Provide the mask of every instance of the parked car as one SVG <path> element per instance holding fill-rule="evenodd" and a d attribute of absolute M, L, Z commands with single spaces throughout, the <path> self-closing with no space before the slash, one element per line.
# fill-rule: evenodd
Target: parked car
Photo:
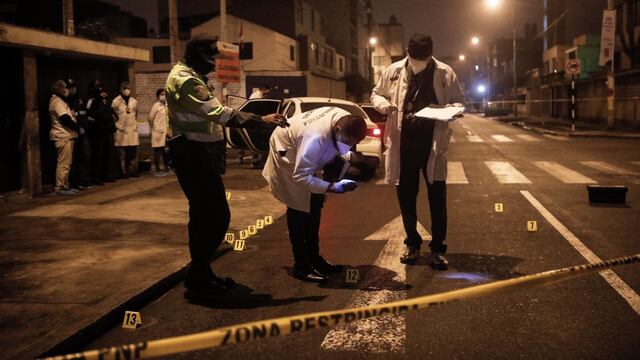
<path fill-rule="evenodd" d="M 360 106 L 363 110 L 375 124 L 379 127 L 380 131 L 380 135 L 381 139 L 384 139 L 385 128 L 386 128 L 387 115 L 379 112 L 374 108 L 372 104 L 360 104 Z M 382 148 L 384 152 L 384 141 L 382 141 Z"/>
<path fill-rule="evenodd" d="M 358 168 L 363 176 L 372 176 L 380 165 L 382 157 L 382 151 L 381 130 L 357 104 L 349 101 L 331 98 L 309 97 L 287 98 L 283 101 L 272 99 L 250 99 L 245 101 L 240 105 L 235 107 L 239 110 L 264 115 L 275 112 L 283 114 L 287 118 L 324 106 L 336 106 L 365 119 L 368 129 L 366 138 L 357 145 L 354 151 L 363 155 L 366 161 Z M 264 154 L 269 152 L 269 138 L 275 127 L 271 126 L 262 126 L 257 128 L 243 129 L 236 129 L 226 128 L 227 140 L 230 146 L 239 149 Z M 230 103 L 239 103 L 238 98 L 234 97 Z"/>

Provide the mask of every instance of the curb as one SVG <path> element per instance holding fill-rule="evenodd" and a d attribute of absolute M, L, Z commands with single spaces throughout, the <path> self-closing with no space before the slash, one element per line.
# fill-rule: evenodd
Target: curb
<path fill-rule="evenodd" d="M 522 122 L 515 122 L 506 122 L 510 125 L 520 127 L 526 130 L 542 134 L 547 134 L 556 136 L 571 137 L 579 137 L 590 138 L 594 137 L 603 138 L 634 139 L 640 139 L 640 135 L 628 134 L 600 134 L 578 133 L 574 133 L 562 131 L 557 131 L 533 126 L 529 126 Z"/>
<path fill-rule="evenodd" d="M 90 324 L 79 330 L 40 355 L 39 354 L 38 358 L 50 357 L 62 354 L 74 353 L 84 348 L 97 338 L 122 322 L 122 318 L 125 310 L 133 310 L 138 311 L 146 305 L 163 295 L 184 280 L 185 275 L 185 271 L 188 265 L 184 265 L 178 270 L 159 280 L 154 284 L 115 307 L 105 314 L 99 317 Z"/>

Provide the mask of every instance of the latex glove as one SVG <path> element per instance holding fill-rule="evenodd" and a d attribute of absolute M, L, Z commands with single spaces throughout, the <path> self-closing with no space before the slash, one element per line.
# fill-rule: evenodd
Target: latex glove
<path fill-rule="evenodd" d="M 331 189 L 332 192 L 341 194 L 347 192 L 355 190 L 358 186 L 356 182 L 352 180 L 344 179 L 332 184 Z"/>
<path fill-rule="evenodd" d="M 396 106 L 392 104 L 387 104 L 383 109 L 385 114 L 388 115 L 392 113 L 393 112 L 397 111 L 397 106 Z"/>

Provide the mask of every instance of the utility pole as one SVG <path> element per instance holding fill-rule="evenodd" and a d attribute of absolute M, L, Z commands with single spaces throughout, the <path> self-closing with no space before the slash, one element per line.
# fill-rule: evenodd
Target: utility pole
<path fill-rule="evenodd" d="M 73 0 L 63 0 L 63 34 L 70 36 L 74 36 L 74 17 L 73 4 Z"/>
<path fill-rule="evenodd" d="M 518 106 L 517 75 L 517 62 L 516 64 L 517 50 L 516 46 L 517 40 L 516 7 L 515 2 L 512 5 L 513 29 L 513 90 L 515 102 L 514 111 L 514 117 L 517 117 L 518 113 Z"/>
<path fill-rule="evenodd" d="M 226 42 L 227 40 L 227 5 L 226 7 L 227 1 L 225 0 L 220 0 L 220 17 L 221 21 L 220 26 L 221 26 L 220 31 L 220 41 Z"/>
<path fill-rule="evenodd" d="M 177 5 L 177 0 L 168 0 L 169 24 L 170 53 L 171 65 L 175 65 L 178 61 L 178 28 Z"/>
<path fill-rule="evenodd" d="M 610 71 L 607 72 L 607 128 L 612 130 L 615 126 L 615 116 L 616 112 L 615 103 L 615 72 L 615 56 L 611 56 L 611 66 Z M 614 0 L 608 0 L 607 6 L 608 10 L 614 10 Z M 614 46 L 613 52 L 615 55 L 615 44 Z"/>

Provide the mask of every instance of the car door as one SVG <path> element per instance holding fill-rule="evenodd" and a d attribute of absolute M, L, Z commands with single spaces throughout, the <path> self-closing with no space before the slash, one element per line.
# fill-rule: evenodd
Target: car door
<path fill-rule="evenodd" d="M 231 146 L 238 145 L 238 143 L 244 144 L 246 149 L 256 152 L 269 152 L 269 140 L 272 133 L 275 129 L 277 125 L 270 125 L 259 123 L 246 128 L 229 129 L 228 133 L 230 134 L 229 139 Z M 237 109 L 240 111 L 252 113 L 263 116 L 274 113 L 278 113 L 280 109 L 281 100 L 271 99 L 249 99 Z"/>

